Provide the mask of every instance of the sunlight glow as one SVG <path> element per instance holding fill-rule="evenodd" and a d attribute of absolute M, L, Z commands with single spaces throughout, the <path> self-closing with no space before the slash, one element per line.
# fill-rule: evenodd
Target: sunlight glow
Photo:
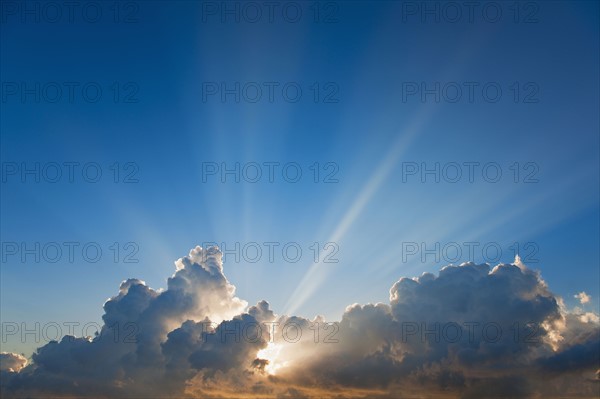
<path fill-rule="evenodd" d="M 257 357 L 268 361 L 268 363 L 265 367 L 266 372 L 271 375 L 275 375 L 277 371 L 282 368 L 287 366 L 289 362 L 280 360 L 279 357 L 282 348 L 282 344 L 277 344 L 273 342 L 269 342 L 267 347 L 261 350 L 257 353 Z"/>

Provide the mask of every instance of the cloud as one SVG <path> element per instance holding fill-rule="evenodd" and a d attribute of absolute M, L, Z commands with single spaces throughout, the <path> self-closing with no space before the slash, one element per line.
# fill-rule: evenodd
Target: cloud
<path fill-rule="evenodd" d="M 590 302 L 591 298 L 592 297 L 582 291 L 574 296 L 575 298 L 579 300 L 581 304 L 585 304 Z"/>
<path fill-rule="evenodd" d="M 97 397 L 249 397 L 402 397 L 421 396 L 478 397 L 494 395 L 506 397 L 560 396 L 564 394 L 594 397 L 598 392 L 600 344 L 598 314 L 569 312 L 560 298 L 553 294 L 539 274 L 519 262 L 494 266 L 470 263 L 442 268 L 438 275 L 426 273 L 416 278 L 401 278 L 391 286 L 389 303 L 348 305 L 339 322 L 331 323 L 318 316 L 312 320 L 292 315 L 276 315 L 265 300 L 251 307 L 235 295 L 235 287 L 225 278 L 220 251 L 215 246 L 205 249 L 198 247 L 176 262 L 176 270 L 164 291 L 154 290 L 138 279 L 128 279 L 122 283 L 117 294 L 104 303 L 103 328 L 95 337 L 66 337 L 38 348 L 29 365 L 21 355 L 2 353 L 2 397 L 62 395 Z"/>
<path fill-rule="evenodd" d="M 27 359 L 23 356 L 18 354 L 3 352 L 0 355 L 0 371 L 15 372 L 19 372 L 27 363 Z"/>
<path fill-rule="evenodd" d="M 471 397 L 480 397 L 481 391 L 494 392 L 499 396 L 525 397 L 535 390 L 534 384 L 552 363 L 576 362 L 583 370 L 596 369 L 599 364 L 592 364 L 593 353 L 585 358 L 577 358 L 578 348 L 565 343 L 555 352 L 550 345 L 550 333 L 566 342 L 580 342 L 587 348 L 600 343 L 596 331 L 598 323 L 584 323 L 574 315 L 563 316 L 558 299 L 549 291 L 539 274 L 521 266 L 502 264 L 491 269 L 488 265 L 468 263 L 459 266 L 449 266 L 442 269 L 438 276 L 428 273 L 414 279 L 402 278 L 390 289 L 390 304 L 364 305 L 351 305 L 345 312 L 339 325 L 339 344 L 319 351 L 318 357 L 303 349 L 305 356 L 296 360 L 303 365 L 302 371 L 291 368 L 283 371 L 282 376 L 324 386 L 369 387 L 403 391 L 420 387 L 430 392 L 437 390 L 441 393 L 450 391 Z M 552 358 L 563 349 L 566 358 Z"/>

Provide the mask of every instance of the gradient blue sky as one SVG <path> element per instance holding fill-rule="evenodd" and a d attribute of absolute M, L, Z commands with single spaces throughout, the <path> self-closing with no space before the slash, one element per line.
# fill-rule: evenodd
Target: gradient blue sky
<path fill-rule="evenodd" d="M 298 242 L 305 250 L 301 262 L 225 262 L 225 274 L 250 304 L 266 298 L 276 313 L 291 312 L 305 316 L 323 314 L 329 319 L 339 318 L 347 304 L 386 301 L 390 285 L 400 277 L 438 271 L 445 262 L 402 261 L 401 242 L 499 242 L 504 250 L 501 262 L 512 262 L 511 242 L 534 242 L 540 250 L 530 267 L 539 269 L 552 290 L 575 307 L 573 295 L 584 290 L 593 297 L 589 309 L 598 311 L 599 283 L 599 7 L 597 2 L 542 2 L 534 23 L 513 23 L 507 7 L 502 21 L 490 24 L 477 15 L 474 23 L 424 22 L 410 15 L 403 23 L 402 2 L 340 2 L 336 23 L 314 23 L 309 16 L 309 3 L 300 2 L 306 15 L 299 22 L 221 23 L 216 16 L 201 24 L 202 2 L 140 2 L 135 23 L 114 23 L 107 18 L 97 23 L 23 23 L 11 16 L 1 24 L 1 82 L 99 82 L 106 97 L 96 103 L 62 101 L 54 104 L 9 97 L 1 102 L 1 162 L 99 162 L 106 177 L 98 183 L 23 183 L 16 177 L 2 183 L 0 234 L 3 242 L 96 241 L 105 249 L 113 242 L 139 244 L 138 264 L 114 263 L 107 252 L 100 262 L 21 263 L 15 256 L 1 265 L 1 321 L 27 322 L 100 321 L 102 303 L 117 291 L 118 283 L 129 277 L 141 278 L 154 288 L 164 287 L 175 260 L 203 242 Z M 217 178 L 202 182 L 202 162 L 270 162 L 296 162 L 304 166 L 302 182 L 221 183 Z M 453 162 L 499 162 L 505 175 L 500 182 L 421 183 L 416 177 L 402 182 L 402 162 Z M 213 82 L 298 82 L 305 90 L 300 102 L 239 102 L 202 101 L 202 83 Z M 504 91 L 498 103 L 464 100 L 454 103 L 402 99 L 403 82 L 498 82 Z M 314 264 L 308 248 L 313 242 L 335 241 L 339 245 L 338 264 Z M 115 162 L 138 164 L 138 184 L 113 184 L 105 167 Z M 315 162 L 336 162 L 338 183 L 312 183 L 307 167 Z M 513 183 L 508 167 L 515 162 L 538 164 L 538 184 Z M 137 103 L 114 103 L 108 88 L 114 82 L 134 82 L 139 88 Z M 515 82 L 534 82 L 539 88 L 538 103 L 515 103 L 508 88 Z M 338 84 L 338 103 L 314 103 L 307 88 L 316 82 Z M 13 343 L 4 350 L 32 350 Z M 474 262 L 484 262 L 479 251 Z"/>

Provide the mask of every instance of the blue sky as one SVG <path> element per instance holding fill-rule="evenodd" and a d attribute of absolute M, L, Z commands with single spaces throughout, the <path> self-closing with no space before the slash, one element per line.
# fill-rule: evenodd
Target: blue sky
<path fill-rule="evenodd" d="M 536 23 L 515 23 L 507 2 L 502 4 L 503 18 L 492 24 L 476 12 L 474 23 L 424 20 L 403 13 L 403 2 L 347 2 L 321 12 L 334 12 L 336 21 L 316 23 L 308 2 L 300 2 L 303 18 L 292 24 L 276 12 L 274 22 L 221 22 L 218 15 L 203 15 L 203 3 L 147 1 L 131 9 L 137 21 L 115 23 L 107 6 L 98 24 L 77 17 L 74 23 L 24 22 L 5 13 L 1 28 L 2 87 L 1 154 L 4 172 L 11 165 L 75 162 L 100 164 L 103 176 L 98 183 L 87 183 L 76 171 L 74 184 L 63 177 L 57 184 L 8 174 L 1 184 L 2 243 L 97 242 L 104 251 L 99 263 L 86 262 L 77 251 L 73 264 L 63 256 L 57 263 L 23 261 L 15 254 L 1 262 L 1 320 L 23 322 L 100 321 L 102 305 L 124 278 L 138 277 L 154 288 L 165 287 L 165 279 L 174 272 L 173 262 L 204 242 L 225 243 L 228 248 L 255 242 L 297 243 L 304 251 L 298 263 L 287 262 L 276 248 L 274 263 L 265 256 L 255 263 L 225 258 L 225 272 L 241 297 L 253 303 L 266 298 L 275 312 L 339 319 L 348 303 L 388 302 L 389 286 L 401 277 L 437 271 L 449 261 L 412 256 L 402 261 L 406 243 L 425 243 L 428 248 L 466 242 L 500 245 L 503 263 L 513 262 L 515 241 L 527 266 L 540 270 L 549 287 L 571 307 L 578 304 L 573 296 L 583 290 L 593 297 L 586 309 L 599 311 L 599 67 L 598 2 L 543 2 L 535 13 Z M 231 168 L 253 162 L 263 165 L 263 177 L 255 183 L 202 175 L 204 166 L 215 163 Z M 463 177 L 456 183 L 403 175 L 408 165 L 444 166 L 452 162 L 463 165 Z M 227 95 L 202 95 L 212 81 L 230 88 L 255 82 L 266 91 L 257 103 Z M 497 183 L 487 182 L 476 167 L 473 183 L 466 180 L 464 162 L 499 165 L 503 176 Z M 286 181 L 278 168 L 272 183 L 267 180 L 265 162 L 300 165 L 303 177 L 296 184 Z M 42 89 L 52 82 L 77 82 L 74 100 L 48 101 Z M 311 246 L 317 242 L 321 248 L 328 242 L 336 243 L 338 263 L 314 262 Z M 102 87 L 102 99 L 87 103 L 80 88 L 91 81 Z M 36 104 L 33 94 L 12 93 L 13 83 L 31 88 L 39 81 L 42 99 Z M 303 90 L 298 102 L 287 101 L 281 88 L 290 83 Z M 122 262 L 128 241 L 136 244 L 138 264 Z M 487 85 L 503 89 L 497 103 L 487 100 L 481 89 Z M 421 83 L 432 89 L 437 81 L 449 91 L 421 98 Z M 473 260 L 463 256 L 460 261 L 486 262 L 485 255 L 477 248 Z M 14 342 L 6 350 L 31 352 L 33 348 Z M 269 102 L 264 82 L 274 82 L 274 100 Z M 116 241 L 122 249 L 117 263 L 109 247 Z M 465 91 L 457 102 L 449 101 L 456 86 Z M 324 183 L 325 175 L 335 169 L 337 182 Z M 474 84 L 474 101 L 467 100 L 467 84 Z M 313 182 L 315 162 L 320 172 L 318 183 Z M 138 182 L 122 183 L 128 172 Z M 114 183 L 114 163 L 121 174 Z M 521 174 L 514 182 L 514 164 Z M 538 182 L 522 182 L 529 175 Z M 415 96 L 405 91 L 416 86 Z"/>

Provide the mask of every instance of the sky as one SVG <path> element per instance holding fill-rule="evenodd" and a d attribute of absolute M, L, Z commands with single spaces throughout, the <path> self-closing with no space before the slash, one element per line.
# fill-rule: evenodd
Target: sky
<path fill-rule="evenodd" d="M 320 315 L 327 321 L 350 320 L 353 304 L 364 304 L 363 313 L 381 311 L 393 319 L 418 314 L 419 300 L 408 313 L 393 300 L 394 283 L 429 272 L 437 275 L 444 266 L 468 263 L 495 265 L 514 263 L 525 276 L 537 276 L 530 289 L 556 301 L 557 310 L 531 311 L 540 322 L 558 311 L 564 319 L 599 314 L 600 281 L 599 2 L 473 2 L 473 9 L 459 2 L 348 1 L 340 2 L 249 2 L 156 1 L 56 3 L 2 1 L 0 19 L 1 129 L 1 225 L 0 313 L 2 322 L 2 352 L 21 353 L 28 358 L 49 340 L 31 333 L 22 340 L 21 331 L 56 324 L 80 323 L 73 335 L 86 335 L 79 326 L 104 323 L 102 307 L 109 298 L 118 301 L 130 291 L 118 288 L 127 278 L 143 280 L 149 299 L 174 290 L 166 281 L 176 270 L 174 262 L 187 255 L 191 259 L 216 244 L 224 255 L 218 272 L 235 290 L 228 308 L 192 315 L 196 323 L 206 317 L 219 323 L 244 312 L 261 321 L 290 316 L 309 321 Z M 158 341 L 186 321 L 187 315 L 162 323 Z M 353 368 L 331 378 L 347 387 Z M 433 288 L 415 293 L 434 299 L 445 290 Z M 499 293 L 491 303 L 515 310 Z M 338 352 L 314 356 L 337 360 Z M 269 307 L 248 308 L 266 299 Z M 203 369 L 192 356 L 192 368 Z M 388 327 L 372 327 L 379 334 Z M 7 334 L 14 325 L 20 332 Z"/>

